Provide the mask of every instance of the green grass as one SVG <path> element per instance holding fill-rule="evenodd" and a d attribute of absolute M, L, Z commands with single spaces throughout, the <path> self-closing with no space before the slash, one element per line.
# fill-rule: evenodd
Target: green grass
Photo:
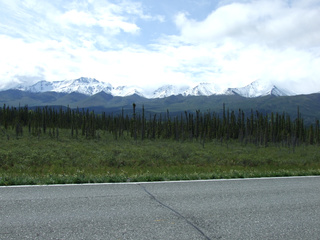
<path fill-rule="evenodd" d="M 248 144 L 244 145 L 237 141 L 225 143 L 218 141 L 207 142 L 204 146 L 196 141 L 177 142 L 172 140 L 156 140 L 134 141 L 130 137 L 114 140 L 112 135 L 101 131 L 99 139 L 93 139 L 89 140 L 82 137 L 71 138 L 70 131 L 60 130 L 59 138 L 53 138 L 47 135 L 33 136 L 27 133 L 27 129 L 23 129 L 25 133 L 23 137 L 16 138 L 13 132 L 9 132 L 9 141 L 6 134 L 0 135 L 0 185 L 49 184 L 82 183 L 122 182 L 131 181 L 153 181 L 199 179 L 239 178 L 308 175 L 320 175 L 320 151 L 319 146 L 309 145 L 303 145 L 294 149 L 277 145 L 271 145 L 265 147 Z"/>

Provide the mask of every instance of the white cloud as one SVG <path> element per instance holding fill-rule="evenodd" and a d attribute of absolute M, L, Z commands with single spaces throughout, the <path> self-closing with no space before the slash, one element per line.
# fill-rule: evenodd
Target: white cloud
<path fill-rule="evenodd" d="M 317 28 L 320 24 L 320 4 L 313 5 L 315 0 L 301 6 L 302 1 L 294 1 L 291 7 L 287 1 L 277 0 L 263 1 L 246 1 L 242 3 L 230 3 L 222 6 L 215 10 L 201 22 L 193 19 L 186 13 L 180 13 L 176 15 L 175 22 L 180 31 L 180 36 L 173 38 L 180 43 L 184 43 L 187 48 L 198 49 L 193 52 L 202 53 L 204 62 L 198 63 L 200 68 L 205 65 L 215 71 L 207 76 L 211 82 L 218 82 L 227 86 L 239 86 L 248 84 L 257 79 L 268 79 L 283 87 L 288 87 L 299 93 L 303 93 L 315 91 L 320 91 L 320 85 L 318 81 L 320 70 L 316 65 L 320 60 L 319 52 L 320 33 Z M 193 63 L 197 63 L 193 57 L 200 58 L 192 53 L 189 57 Z"/>
<path fill-rule="evenodd" d="M 70 23 L 76 25 L 82 25 L 87 26 L 89 27 L 97 24 L 97 20 L 91 15 L 87 13 L 83 12 L 80 12 L 74 9 L 71 10 L 63 14 L 61 17 L 63 23 Z"/>
<path fill-rule="evenodd" d="M 147 51 L 142 48 L 125 48 L 121 50 L 104 51 L 82 48 L 74 48 L 71 42 L 61 42 L 49 40 L 41 43 L 26 43 L 21 40 L 14 39 L 9 37 L 0 36 L 0 41 L 5 44 L 0 46 L 0 51 L 3 52 L 0 63 L 4 67 L 0 69 L 0 76 L 13 80 L 15 84 L 30 81 L 33 83 L 41 78 L 46 80 L 53 81 L 77 78 L 81 76 L 95 77 L 100 80 L 108 82 L 114 85 L 143 85 L 147 88 L 158 86 L 163 83 L 181 82 L 185 81 L 184 74 L 168 71 L 170 65 L 173 61 L 170 57 L 163 53 Z"/>
<path fill-rule="evenodd" d="M 60 25 L 68 24 L 72 24 L 74 28 L 74 26 L 81 27 L 85 26 L 86 27 L 91 27 L 98 26 L 104 28 L 106 33 L 109 35 L 118 34 L 121 30 L 128 33 L 136 33 L 139 31 L 139 27 L 135 24 L 131 22 L 128 22 L 126 18 L 121 16 L 116 15 L 110 11 L 114 8 L 106 6 L 96 10 L 96 9 L 92 12 L 79 11 L 75 9 L 70 10 L 65 13 L 60 17 Z"/>
<path fill-rule="evenodd" d="M 298 47 L 307 47 L 318 43 L 320 39 L 320 34 L 317 30 L 320 23 L 320 6 L 309 8 L 300 8 L 288 5 L 287 1 L 279 0 L 263 0 L 259 1 L 252 1 L 244 3 L 234 3 L 223 6 L 214 11 L 203 21 L 199 22 L 192 19 L 188 19 L 188 15 L 184 13 L 179 13 L 176 17 L 176 25 L 180 28 L 182 41 L 194 43 L 209 42 L 215 42 L 220 43 L 228 39 L 232 39 L 248 44 L 264 44 L 271 47 L 287 46 Z"/>
<path fill-rule="evenodd" d="M 26 81 L 31 82 L 43 79 L 50 81 L 77 78 L 82 76 L 95 78 L 115 85 L 134 84 L 149 88 L 167 84 L 195 84 L 201 82 L 213 82 L 225 87 L 241 87 L 257 79 L 266 79 L 274 82 L 281 87 L 289 87 L 299 93 L 320 91 L 319 77 L 320 73 L 320 33 L 318 29 L 320 25 L 320 5 L 318 0 L 264 0 L 222 1 L 208 16 L 204 16 L 201 21 L 195 20 L 191 14 L 177 9 L 173 23 L 169 23 L 170 16 L 148 11 L 146 2 L 123 0 L 115 2 L 111 0 L 46 1 L 25 0 L 21 1 L 12 1 L 0 2 L 0 89 L 16 82 Z M 147 23 L 156 33 L 155 21 L 162 26 L 161 39 L 153 40 L 153 45 L 142 45 L 129 41 L 144 36 L 145 30 L 141 22 Z M 168 34 L 165 30 L 169 24 L 176 24 L 178 32 Z M 150 38 L 145 42 L 151 42 Z"/>

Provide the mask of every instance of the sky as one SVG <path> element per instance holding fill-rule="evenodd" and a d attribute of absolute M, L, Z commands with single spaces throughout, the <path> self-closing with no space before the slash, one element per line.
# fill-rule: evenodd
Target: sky
<path fill-rule="evenodd" d="M 221 87 L 243 87 L 256 80 L 270 81 L 278 87 L 288 89 L 296 93 L 309 93 L 320 92 L 320 0 L 129 0 L 0 0 L 0 89 L 6 89 L 19 84 L 32 84 L 42 80 L 57 81 L 87 77 L 110 83 L 114 86 L 134 85 L 147 89 L 153 89 L 166 84 L 181 85 L 196 85 L 200 83 L 214 83 Z"/>

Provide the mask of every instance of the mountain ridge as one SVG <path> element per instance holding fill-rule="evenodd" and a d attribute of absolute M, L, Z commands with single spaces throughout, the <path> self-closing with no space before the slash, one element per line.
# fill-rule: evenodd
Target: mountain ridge
<path fill-rule="evenodd" d="M 269 95 L 278 96 L 291 96 L 296 94 L 286 89 L 282 89 L 274 85 L 270 81 L 257 80 L 246 86 L 237 88 L 228 88 L 224 89 L 213 83 L 200 83 L 194 86 L 188 86 L 164 85 L 156 89 L 146 92 L 142 88 L 135 86 L 119 86 L 115 87 L 108 83 L 99 81 L 94 78 L 88 78 L 82 77 L 77 79 L 51 82 L 43 80 L 36 83 L 30 86 L 19 85 L 11 89 L 14 89 L 33 93 L 54 92 L 68 93 L 76 92 L 90 96 L 94 95 L 100 92 L 104 92 L 113 96 L 117 96 L 124 97 L 136 94 L 142 97 L 151 99 L 168 97 L 172 95 L 195 96 L 227 95 L 239 95 L 247 98 L 251 98 Z"/>
<path fill-rule="evenodd" d="M 132 104 L 135 103 L 137 107 L 137 112 L 141 111 L 143 105 L 146 113 L 159 113 L 158 116 L 163 113 L 165 117 L 167 111 L 170 111 L 170 117 L 175 115 L 179 116 L 185 112 L 206 111 L 221 113 L 224 104 L 228 110 L 237 112 L 241 108 L 246 114 L 250 114 L 252 110 L 259 110 L 259 112 L 270 114 L 272 112 L 281 114 L 284 113 L 288 114 L 295 118 L 297 114 L 298 106 L 302 115 L 307 123 L 314 123 L 315 119 L 320 119 L 320 93 L 304 95 L 286 96 L 280 96 L 269 95 L 253 98 L 246 98 L 236 94 L 230 95 L 192 96 L 174 95 L 164 98 L 158 98 L 148 99 L 135 94 L 126 97 L 116 96 L 103 92 L 101 92 L 91 96 L 75 92 L 69 93 L 46 92 L 38 93 L 34 93 L 18 90 L 7 90 L 5 91 L 0 91 L 0 107 L 10 107 L 27 106 L 31 108 L 51 106 L 57 107 L 84 108 L 93 110 L 98 113 L 104 112 L 115 114 L 121 114 L 122 109 L 127 113 L 132 114 Z"/>

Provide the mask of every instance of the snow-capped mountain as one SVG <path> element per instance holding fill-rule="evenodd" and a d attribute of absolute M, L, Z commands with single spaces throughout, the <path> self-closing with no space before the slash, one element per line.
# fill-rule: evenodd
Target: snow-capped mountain
<path fill-rule="evenodd" d="M 246 86 L 245 87 L 224 89 L 213 83 L 203 83 L 193 86 L 186 86 L 165 85 L 153 91 L 145 91 L 141 88 L 136 86 L 119 86 L 115 87 L 108 83 L 97 80 L 93 78 L 86 78 L 82 77 L 74 80 L 54 81 L 55 82 L 42 81 L 30 86 L 23 86 L 19 85 L 14 89 L 31 92 L 46 92 L 51 91 L 69 93 L 76 92 L 91 96 L 100 92 L 104 92 L 111 95 L 124 97 L 136 94 L 143 97 L 150 98 L 165 98 L 173 95 L 194 96 L 226 95 L 239 95 L 248 98 L 270 95 L 279 96 L 287 96 L 294 95 L 294 93 L 284 89 L 279 88 L 270 82 L 261 80 L 257 80 Z"/>
<path fill-rule="evenodd" d="M 144 97 L 143 90 L 137 87 L 133 86 L 119 86 L 115 88 L 112 88 L 111 94 L 114 96 L 119 96 L 123 97 L 128 96 L 135 94 L 136 94 L 140 96 Z"/>
<path fill-rule="evenodd" d="M 26 88 L 27 87 L 20 86 L 21 89 L 19 90 L 23 90 L 33 92 L 43 92 L 52 91 L 54 90 L 54 86 L 52 82 L 42 81 L 41 81 L 31 86 Z"/>
<path fill-rule="evenodd" d="M 201 83 L 197 85 L 186 90 L 183 95 L 186 96 L 190 96 L 188 95 L 195 96 L 204 96 L 217 95 L 221 95 L 225 93 L 225 91 L 215 84 L 213 83 Z"/>
<path fill-rule="evenodd" d="M 163 98 L 168 97 L 174 95 L 184 94 L 188 89 L 190 87 L 186 86 L 180 86 L 182 87 L 171 85 L 165 85 L 157 89 L 153 92 L 151 96 L 148 97 L 153 98 Z"/>
<path fill-rule="evenodd" d="M 26 87 L 20 86 L 16 89 L 20 90 L 32 92 L 45 92 L 50 91 L 70 93 L 72 92 L 76 92 L 88 95 L 93 95 L 102 91 L 111 94 L 112 87 L 109 83 L 101 82 L 93 78 L 87 78 L 81 77 L 81 78 L 73 80 L 57 81 L 52 82 L 44 81 L 37 82 L 37 83 L 31 86 Z"/>
<path fill-rule="evenodd" d="M 270 95 L 277 96 L 288 96 L 293 95 L 295 94 L 287 90 L 281 89 L 277 87 L 271 82 L 261 80 L 257 80 L 244 87 L 240 88 L 229 88 L 226 92 L 226 94 L 234 94 L 242 96 L 247 98 L 251 98 Z"/>

